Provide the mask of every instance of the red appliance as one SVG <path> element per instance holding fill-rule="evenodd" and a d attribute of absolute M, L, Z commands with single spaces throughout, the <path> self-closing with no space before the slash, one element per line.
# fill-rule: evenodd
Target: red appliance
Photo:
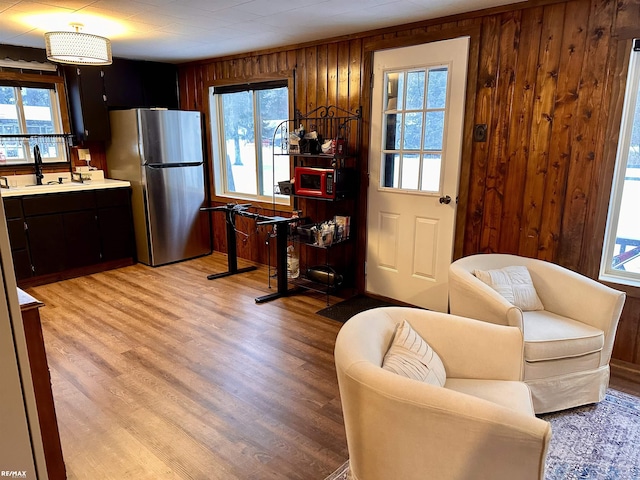
<path fill-rule="evenodd" d="M 356 190 L 355 185 L 356 177 L 355 170 L 347 168 L 335 169 L 337 168 L 331 168 L 296 166 L 294 172 L 295 181 L 294 186 L 296 195 L 327 199 L 337 199 L 344 198 Z"/>

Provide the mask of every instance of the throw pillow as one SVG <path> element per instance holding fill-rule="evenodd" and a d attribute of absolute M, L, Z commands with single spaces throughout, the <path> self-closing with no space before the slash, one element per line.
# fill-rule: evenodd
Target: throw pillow
<path fill-rule="evenodd" d="M 446 374 L 444 366 L 438 355 L 431 347 L 411 326 L 405 319 L 397 328 L 390 347 L 383 360 L 382 368 L 400 375 L 427 383 L 439 386 L 444 386 L 446 379 Z"/>
<path fill-rule="evenodd" d="M 527 268 L 524 266 L 510 266 L 499 269 L 485 271 L 479 270 L 474 271 L 475 276 L 498 292 L 509 302 L 525 311 L 543 310 L 544 306 L 538 296 Z"/>

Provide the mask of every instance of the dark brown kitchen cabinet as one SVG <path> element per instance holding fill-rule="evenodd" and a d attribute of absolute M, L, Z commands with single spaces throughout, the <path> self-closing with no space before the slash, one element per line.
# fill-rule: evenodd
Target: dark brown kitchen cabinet
<path fill-rule="evenodd" d="M 24 248 L 12 249 L 12 253 L 16 278 L 18 280 L 28 278 L 32 276 L 31 260 L 29 254 L 26 241 L 25 228 L 25 224 L 23 220 L 18 221 L 14 220 L 8 220 L 7 222 L 10 238 L 21 238 L 24 243 Z"/>
<path fill-rule="evenodd" d="M 177 67 L 172 64 L 158 62 L 129 60 L 116 58 L 111 65 L 104 67 L 105 76 L 104 80 L 107 106 L 110 109 L 149 108 L 158 107 L 162 108 L 177 109 L 179 105 L 178 98 Z"/>
<path fill-rule="evenodd" d="M 109 109 L 151 108 L 155 107 L 174 109 L 179 108 L 177 73 L 176 65 L 158 62 L 129 60 L 114 58 L 112 65 L 102 66 L 63 66 L 67 84 L 73 133 L 80 142 L 89 141 L 109 141 L 110 135 Z"/>
<path fill-rule="evenodd" d="M 142 107 L 144 103 L 143 89 L 140 80 L 140 69 L 136 61 L 114 58 L 112 65 L 105 66 L 105 91 L 107 99 L 107 104 L 110 109 L 121 109 Z"/>
<path fill-rule="evenodd" d="M 18 281 L 32 276 L 31 261 L 29 254 L 26 232 L 26 225 L 23 213 L 22 204 L 20 198 L 6 198 L 4 201 L 5 212 L 7 219 L 7 225 L 16 277 Z"/>
<path fill-rule="evenodd" d="M 16 277 L 20 286 L 35 285 L 133 263 L 135 247 L 133 232 L 129 188 L 111 188 L 86 191 L 43 194 L 3 198 L 10 224 L 9 231 Z"/>
<path fill-rule="evenodd" d="M 23 207 L 26 219 L 28 240 L 30 247 L 34 275 L 43 275 L 94 264 L 100 262 L 100 241 L 97 225 L 95 191 L 78 192 L 27 196 L 23 197 Z"/>
<path fill-rule="evenodd" d="M 155 62 L 141 62 L 141 80 L 144 97 L 144 103 L 146 107 L 163 107 L 171 109 L 179 109 L 177 66 L 170 64 Z"/>
<path fill-rule="evenodd" d="M 111 261 L 132 256 L 132 252 L 135 250 L 133 224 L 130 202 L 130 193 L 128 189 L 108 189 L 96 191 L 97 214 L 99 233 L 101 244 L 102 261 Z"/>
<path fill-rule="evenodd" d="M 65 261 L 64 254 L 65 248 L 63 218 L 61 214 L 52 214 L 29 217 L 26 219 L 31 257 L 33 275 L 38 276 L 55 273 L 65 269 Z"/>
<path fill-rule="evenodd" d="M 110 137 L 110 127 L 104 81 L 104 68 L 93 66 L 83 67 L 65 66 L 64 71 L 67 83 L 69 98 L 69 103 L 73 132 L 79 141 L 107 141 Z"/>
<path fill-rule="evenodd" d="M 102 258 L 100 237 L 98 227 L 96 211 L 94 210 L 70 212 L 63 215 L 63 221 L 65 236 L 65 268 L 69 269 L 82 267 L 95 264 L 100 262 Z"/>

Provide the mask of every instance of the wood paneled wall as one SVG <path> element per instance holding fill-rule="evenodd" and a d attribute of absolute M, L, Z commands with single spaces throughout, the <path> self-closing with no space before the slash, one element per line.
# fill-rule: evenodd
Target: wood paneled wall
<path fill-rule="evenodd" d="M 626 69 L 624 60 L 629 51 L 629 38 L 640 35 L 640 5 L 637 0 L 577 0 L 565 2 L 552 0 L 521 3 L 502 8 L 391 28 L 312 44 L 203 61 L 180 67 L 179 78 L 182 108 L 205 110 L 205 87 L 216 80 L 247 80 L 265 73 L 295 72 L 295 107 L 304 112 L 324 104 L 335 104 L 350 111 L 364 105 L 363 144 L 367 147 L 370 58 L 371 48 L 389 48 L 454 37 L 475 28 L 479 35 L 472 35 L 471 72 L 469 90 L 473 112 L 467 112 L 467 130 L 474 124 L 488 124 L 488 141 L 477 144 L 465 137 L 458 222 L 456 236 L 456 257 L 479 252 L 511 253 L 552 261 L 594 278 L 599 264 L 615 153 L 610 144 L 615 136 Z M 640 292 L 627 287 L 628 296 L 613 354 L 620 361 L 640 364 Z M 257 242 L 240 254 L 256 261 L 264 260 L 264 242 Z M 359 240 L 363 245 L 366 196 L 361 194 L 358 204 Z M 224 230 L 216 220 L 216 249 L 224 250 Z M 367 160 L 362 155 L 362 179 L 366 182 Z M 364 264 L 364 249 L 357 249 L 358 265 Z M 363 280 L 363 270 L 357 270 L 358 279 Z"/>

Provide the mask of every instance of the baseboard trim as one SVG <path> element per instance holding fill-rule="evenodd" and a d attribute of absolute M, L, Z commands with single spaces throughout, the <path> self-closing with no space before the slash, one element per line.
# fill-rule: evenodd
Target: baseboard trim
<path fill-rule="evenodd" d="M 610 362 L 611 375 L 620 378 L 639 384 L 640 384 L 640 365 L 629 362 L 618 360 L 612 359 Z"/>
<path fill-rule="evenodd" d="M 24 289 L 56 282 L 73 278 L 92 274 L 117 268 L 133 265 L 135 262 L 133 257 L 109 261 L 82 267 L 76 268 L 54 273 L 26 278 L 17 280 L 18 287 Z"/>

